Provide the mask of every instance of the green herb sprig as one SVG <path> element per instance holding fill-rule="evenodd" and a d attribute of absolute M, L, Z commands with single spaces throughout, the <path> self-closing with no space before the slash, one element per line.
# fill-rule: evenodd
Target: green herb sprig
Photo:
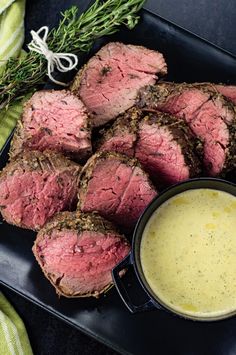
<path fill-rule="evenodd" d="M 62 19 L 59 24 L 59 26 L 51 31 L 48 36 L 47 42 L 49 49 L 55 52 L 63 52 L 74 53 L 78 55 L 82 52 L 86 52 L 90 50 L 95 40 L 105 35 L 111 35 L 118 31 L 119 28 L 122 24 L 131 29 L 138 23 L 139 17 L 137 14 L 146 0 L 105 0 L 107 1 L 96 0 L 90 8 L 80 16 L 78 16 L 78 8 L 74 6 L 62 13 Z M 23 60 L 10 58 L 7 62 L 6 66 L 0 77 L 0 109 L 7 108 L 12 101 L 17 101 L 23 98 L 26 94 L 45 82 L 47 71 L 47 64 L 46 60 L 42 55 L 35 52 L 29 52 Z"/>

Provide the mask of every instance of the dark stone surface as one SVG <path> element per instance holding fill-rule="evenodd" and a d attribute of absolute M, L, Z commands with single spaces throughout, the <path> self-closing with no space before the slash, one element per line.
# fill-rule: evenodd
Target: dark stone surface
<path fill-rule="evenodd" d="M 232 53 L 236 54 L 236 32 L 235 28 L 236 18 L 236 3 L 232 0 L 225 1 L 225 0 L 177 0 L 147 0 L 147 8 L 154 9 L 157 14 L 187 29 Z"/>
<path fill-rule="evenodd" d="M 13 292 L 1 286 L 1 289 L 23 320 L 25 324 L 30 340 L 33 349 L 34 355 L 78 355 L 76 354 L 85 355 L 116 355 L 117 353 L 85 335 L 81 332 L 73 328 L 27 300 L 19 296 Z"/>
<path fill-rule="evenodd" d="M 213 1 L 209 0 L 178 0 L 167 0 L 163 1 L 159 0 L 147 0 L 146 4 L 146 8 L 175 23 L 191 31 L 221 47 L 236 54 L 236 33 L 235 29 L 236 17 L 236 6 L 235 1 L 229 0 L 217 0 Z M 43 25 L 53 25 L 57 23 L 60 12 L 64 10 L 73 4 L 77 4 L 81 12 L 86 8 L 90 1 L 86 0 L 27 0 L 26 42 L 30 40 L 29 29 L 37 29 Z"/>
<path fill-rule="evenodd" d="M 146 7 L 156 12 L 160 15 L 192 31 L 229 51 L 236 53 L 236 36 L 235 32 L 236 14 L 236 6 L 234 1 L 217 0 L 213 1 L 207 0 L 167 0 L 163 1 L 157 0 L 149 0 Z M 78 354 L 87 355 L 114 355 L 117 353 L 69 326 L 12 292 L 3 288 L 3 291 L 14 306 L 24 321 L 30 338 L 35 355 L 61 355 L 59 354 L 70 355 Z M 59 17 L 59 9 L 62 11 L 72 4 L 78 4 L 82 12 L 90 1 L 86 0 L 34 0 L 27 0 L 26 27 L 26 39 L 28 43 L 30 38 L 29 33 L 29 29 L 37 29 L 43 25 L 55 25 Z"/>

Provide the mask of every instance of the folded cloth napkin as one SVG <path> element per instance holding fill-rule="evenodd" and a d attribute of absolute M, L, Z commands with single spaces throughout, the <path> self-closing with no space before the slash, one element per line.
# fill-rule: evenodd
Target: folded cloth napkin
<path fill-rule="evenodd" d="M 20 54 L 24 38 L 24 24 L 25 0 L 0 0 L 0 81 L 1 79 L 1 73 L 4 69 L 4 65 L 9 58 Z M 13 308 L 0 291 L 0 355 L 33 355 L 32 351 L 26 330 L 22 321 Z M 7 110 L 5 109 L 0 110 L 0 150 L 17 122 L 22 110 L 22 103 L 17 103 L 10 106 Z"/>
<path fill-rule="evenodd" d="M 33 355 L 33 354 L 28 337 L 26 330 L 23 323 L 21 319 L 15 311 L 14 309 L 9 303 L 0 291 L 0 354 L 3 355 Z"/>
<path fill-rule="evenodd" d="M 24 38 L 24 24 L 25 4 L 25 0 L 1 0 L 0 3 L 0 68 L 4 66 L 6 60 L 13 56 L 18 56 L 21 50 L 23 44 Z"/>
<path fill-rule="evenodd" d="M 0 110 L 0 151 L 2 150 L 1 149 L 4 145 L 7 139 L 11 133 L 15 126 L 17 121 L 21 115 L 23 106 L 21 102 L 9 106 L 9 108 L 8 109 L 4 109 Z"/>
<path fill-rule="evenodd" d="M 11 57 L 15 57 L 22 53 L 21 50 L 24 39 L 24 26 L 25 4 L 25 0 L 0 0 L 0 82 L 1 80 L 1 74 L 4 69 L 5 64 L 7 60 Z M 5 109 L 0 110 L 0 151 L 13 129 L 22 111 L 22 105 L 18 101 L 18 103 L 11 105 L 7 110 Z"/>

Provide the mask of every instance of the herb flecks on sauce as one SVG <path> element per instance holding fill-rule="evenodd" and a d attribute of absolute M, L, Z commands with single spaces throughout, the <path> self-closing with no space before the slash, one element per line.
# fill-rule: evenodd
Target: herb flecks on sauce
<path fill-rule="evenodd" d="M 162 302 L 174 310 L 183 314 L 198 317 L 212 317 L 226 314 L 236 310 L 236 206 L 236 197 L 224 192 L 208 189 L 198 189 L 186 191 L 168 200 L 154 212 L 145 229 L 141 244 L 141 263 L 145 277 L 151 288 Z"/>

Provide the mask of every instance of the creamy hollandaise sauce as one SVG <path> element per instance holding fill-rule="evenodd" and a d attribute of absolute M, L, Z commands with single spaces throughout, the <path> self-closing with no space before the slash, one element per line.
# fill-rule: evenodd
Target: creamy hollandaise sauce
<path fill-rule="evenodd" d="M 140 249 L 141 263 L 146 280 L 153 292 L 161 301 L 166 306 L 180 313 L 196 317 L 214 317 L 224 315 L 236 310 L 236 196 L 220 191 L 206 188 L 189 190 L 179 194 L 162 204 L 153 214 L 146 226 L 143 235 Z"/>

